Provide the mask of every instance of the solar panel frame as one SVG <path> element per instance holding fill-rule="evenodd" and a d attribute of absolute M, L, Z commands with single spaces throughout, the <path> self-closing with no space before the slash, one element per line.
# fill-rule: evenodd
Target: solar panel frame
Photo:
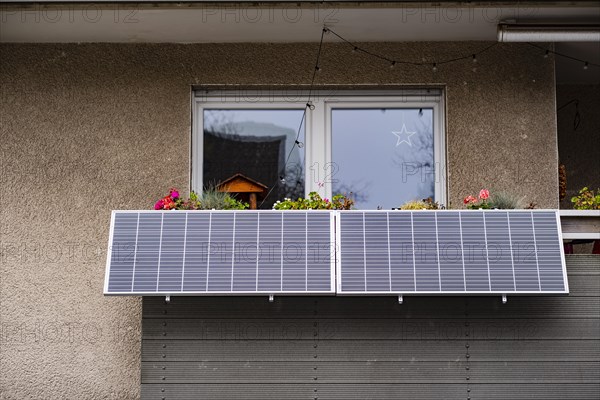
<path fill-rule="evenodd" d="M 336 295 L 371 295 L 375 296 L 382 295 L 395 295 L 399 296 L 408 295 L 426 296 L 439 295 L 516 295 L 520 296 L 535 295 L 567 295 L 569 291 L 564 250 L 562 243 L 562 235 L 559 210 L 540 209 L 530 210 L 492 210 L 366 210 L 351 210 L 337 211 L 336 226 L 337 233 L 336 238 Z M 538 279 L 540 290 L 491 290 L 492 280 L 488 277 L 490 290 L 450 290 L 431 290 L 417 291 L 415 285 L 415 290 L 366 290 L 362 291 L 354 290 L 344 290 L 343 285 L 344 266 L 342 256 L 342 234 L 339 229 L 342 224 L 343 215 L 349 215 L 358 213 L 384 213 L 388 215 L 388 226 L 390 215 L 410 215 L 412 219 L 416 215 L 434 214 L 437 222 L 437 215 L 448 215 L 448 213 L 458 213 L 461 222 L 461 213 L 475 218 L 479 212 L 484 222 L 487 215 L 500 215 L 505 212 L 509 219 L 511 214 L 531 215 L 532 226 L 535 230 L 534 214 L 550 213 L 554 216 L 553 221 L 556 225 L 556 248 L 560 253 L 560 262 L 562 270 L 562 275 L 563 290 L 541 290 L 542 278 Z M 533 243 L 536 248 L 536 264 L 539 264 L 537 249 L 537 239 L 533 231 Z M 488 231 L 484 226 L 485 242 L 485 249 L 488 253 L 489 244 L 487 237 Z M 462 221 L 460 225 L 461 233 L 461 243 L 464 239 Z M 436 221 L 436 235 L 439 235 L 439 228 Z M 414 224 L 410 227 L 413 231 L 413 247 L 414 245 Z M 489 266 L 486 273 L 490 274 Z M 489 255 L 486 260 L 489 265 Z M 394 284 L 390 280 L 390 287 Z M 436 243 L 439 247 L 439 238 Z M 513 270 L 515 263 L 513 258 Z M 415 263 L 415 275 L 416 273 L 416 261 Z M 511 245 L 515 243 L 511 240 Z M 441 264 L 439 270 L 441 274 Z M 464 250 L 462 254 L 464 259 Z M 508 231 L 510 236 L 510 228 Z"/>
<path fill-rule="evenodd" d="M 324 210 L 288 210 L 284 211 L 262 210 L 113 210 L 111 214 L 106 265 L 105 270 L 104 295 L 164 296 L 179 295 L 202 296 L 220 296 L 241 295 L 245 296 L 260 295 L 335 295 L 335 213 Z M 211 253 L 210 244 L 207 244 L 206 279 L 207 290 L 184 290 L 185 284 L 185 260 L 189 254 L 186 249 L 188 221 L 189 215 L 219 215 L 242 215 L 246 216 L 257 213 L 259 220 L 261 215 L 281 215 L 282 225 L 284 221 L 284 214 L 291 215 L 306 215 L 305 219 L 306 239 L 304 249 L 306 261 L 306 290 L 278 290 L 271 289 L 250 291 L 246 290 L 208 290 L 208 271 L 210 267 L 210 257 Z M 186 214 L 185 235 L 183 241 L 183 261 L 181 273 L 181 290 L 159 290 L 160 280 L 160 262 L 164 216 L 167 215 Z M 138 255 L 139 223 L 142 215 L 161 216 L 161 235 L 159 249 L 158 270 L 156 274 L 156 290 L 134 290 L 136 276 L 135 271 Z M 137 215 L 135 242 L 132 250 L 127 248 L 129 252 L 126 256 L 132 256 L 131 290 L 111 290 L 111 273 L 115 272 L 112 265 L 113 255 L 122 250 L 114 247 L 115 227 L 117 216 L 122 214 Z M 319 245 L 311 248 L 312 260 L 313 264 L 309 264 L 309 243 L 308 224 L 309 215 L 327 215 L 327 233 L 328 243 L 312 241 L 310 245 Z M 310 284 L 310 291 L 308 279 L 313 277 L 309 273 L 309 269 L 318 277 L 328 277 L 328 285 L 318 284 Z M 232 237 L 232 257 L 228 260 L 232 263 L 231 273 L 233 277 L 234 258 L 236 242 Z M 282 249 L 284 244 L 283 238 L 285 230 L 281 229 L 281 240 Z M 258 252 L 259 238 L 257 233 L 257 266 L 259 261 Z M 320 236 L 321 241 L 325 240 L 325 228 Z M 232 277 L 230 289 L 235 285 Z M 283 249 L 280 255 L 283 261 Z M 211 239 L 209 231 L 208 242 Z M 257 222 L 258 230 L 261 225 Z"/>
<path fill-rule="evenodd" d="M 351 295 L 535 295 L 569 294 L 559 212 L 555 210 L 415 210 L 410 211 L 362 210 L 329 211 L 321 210 L 302 211 L 298 210 L 280 211 L 265 210 L 237 211 L 226 210 L 194 211 L 173 210 L 167 211 L 134 210 L 130 211 L 113 211 L 111 215 L 104 290 L 106 295 L 261 295 L 324 295 L 328 294 Z M 272 289 L 258 290 L 258 267 L 256 271 L 256 291 L 234 290 L 235 282 L 233 272 L 236 247 L 235 236 L 232 240 L 231 275 L 230 290 L 208 290 L 211 248 L 207 248 L 205 290 L 184 290 L 186 285 L 186 258 L 194 252 L 186 252 L 189 215 L 209 215 L 208 241 L 210 239 L 213 215 L 232 214 L 234 231 L 236 212 L 245 217 L 257 213 L 257 230 L 260 229 L 260 215 L 281 215 L 282 224 L 286 215 L 305 215 L 306 275 L 305 290 L 281 290 Z M 467 285 L 464 251 L 461 252 L 465 290 L 451 290 L 443 289 L 442 266 L 440 259 L 440 226 L 437 222 L 453 215 L 458 215 L 461 249 L 464 249 L 463 213 L 470 219 L 477 219 L 480 215 L 483 223 L 489 290 L 466 290 Z M 377 251 L 367 254 L 365 236 L 363 236 L 363 255 L 366 266 L 367 257 L 388 258 L 389 290 L 368 290 L 367 271 L 365 266 L 364 274 L 365 278 L 364 290 L 344 290 L 342 285 L 344 269 L 341 250 L 343 230 L 342 223 L 343 215 L 362 215 L 363 235 L 367 233 L 366 214 L 386 215 L 386 226 L 374 226 L 380 231 L 386 233 L 387 241 L 387 255 L 382 255 Z M 492 289 L 489 248 L 494 238 L 495 231 L 486 229 L 485 222 L 506 214 L 508 239 L 503 246 L 509 246 L 513 281 L 516 286 L 515 255 L 520 249 L 514 249 L 515 240 L 510 230 L 510 215 L 516 215 L 526 229 L 530 219 L 530 232 L 516 232 L 527 238 L 531 237 L 530 244 L 534 249 L 538 290 L 516 290 Z M 163 244 L 162 236 L 165 214 L 185 213 L 185 231 L 183 239 L 183 258 L 180 275 L 176 265 L 172 264 L 170 274 L 181 280 L 180 290 L 160 290 L 160 264 Z M 433 217 L 435 224 L 435 242 L 439 281 L 439 290 L 417 290 L 417 273 L 415 243 L 415 214 L 420 219 Z M 411 243 L 405 242 L 408 253 L 402 255 L 412 257 L 413 280 L 411 290 L 406 287 L 400 288 L 391 277 L 400 274 L 408 275 L 408 269 L 392 268 L 392 261 L 399 253 L 392 254 L 391 240 L 397 241 L 400 233 L 391 228 L 390 217 L 410 216 Z M 321 262 L 321 272 L 313 277 L 309 289 L 308 256 L 309 219 L 313 216 L 328 214 L 328 231 L 329 237 L 327 263 Z M 136 246 L 116 250 L 124 252 L 125 259 L 132 256 L 127 262 L 117 262 L 111 272 L 111 262 L 113 258 L 116 218 L 120 214 L 129 214 L 135 221 L 135 237 L 129 229 L 129 238 Z M 161 226 L 158 251 L 153 243 L 146 243 L 146 249 L 139 252 L 141 238 L 139 234 L 140 222 L 149 223 L 141 215 L 155 220 L 160 214 Z M 145 259 L 138 254 L 150 254 L 158 252 L 155 290 L 135 290 L 144 284 L 143 276 L 137 280 L 136 268 L 152 268 L 153 258 Z M 110 272 L 131 276 L 131 290 L 110 290 Z M 554 260 L 554 271 L 549 271 L 547 267 L 540 263 L 540 255 L 545 259 Z M 563 290 L 542 290 L 542 286 L 552 287 L 557 282 L 562 285 Z M 281 233 L 281 259 L 283 263 L 284 230 L 282 226 Z M 534 218 L 535 214 L 546 213 L 546 220 Z M 321 285 L 328 271 L 328 288 Z M 260 239 L 257 232 L 257 266 Z M 560 257 L 560 274 L 555 266 Z M 170 257 L 169 262 L 174 263 L 178 260 Z M 283 286 L 283 270 L 281 270 L 281 283 Z M 405 227 L 404 237 L 409 232 Z M 431 254 L 425 250 L 425 257 Z M 378 275 L 385 275 L 383 269 Z M 131 263 L 131 272 L 127 269 Z"/>

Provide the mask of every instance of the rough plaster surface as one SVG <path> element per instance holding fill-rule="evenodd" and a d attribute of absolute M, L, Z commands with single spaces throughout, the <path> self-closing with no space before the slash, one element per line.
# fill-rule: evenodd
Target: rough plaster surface
<path fill-rule="evenodd" d="M 561 208 L 572 209 L 571 197 L 577 194 L 580 189 L 586 186 L 592 189 L 600 189 L 600 112 L 600 85 L 558 85 L 557 90 L 557 106 L 560 107 L 572 100 L 579 100 L 580 123 L 576 131 L 574 127 L 575 105 L 571 104 L 565 107 L 557 113 L 559 150 L 560 161 L 565 164 L 567 175 L 567 195 L 560 203 Z"/>
<path fill-rule="evenodd" d="M 1 228 L 2 260 L 0 275 L 1 360 L 0 399 L 136 399 L 139 395 L 140 373 L 140 300 L 135 298 L 106 298 L 102 292 L 110 210 L 147 208 L 171 186 L 189 187 L 190 120 L 191 84 L 294 85 L 309 83 L 318 44 L 265 44 L 189 45 L 97 44 L 26 45 L 4 44 L 0 46 L 1 122 Z M 480 56 L 476 73 L 470 60 L 441 67 L 436 74 L 426 67 L 398 67 L 392 70 L 378 61 L 348 51 L 348 46 L 325 44 L 317 84 L 408 84 L 445 86 L 447 97 L 447 139 L 451 205 L 459 206 L 464 195 L 486 188 L 513 191 L 544 207 L 558 206 L 554 66 L 525 44 L 499 45 Z M 398 59 L 429 60 L 465 55 L 486 47 L 488 43 L 379 43 L 365 46 Z"/>

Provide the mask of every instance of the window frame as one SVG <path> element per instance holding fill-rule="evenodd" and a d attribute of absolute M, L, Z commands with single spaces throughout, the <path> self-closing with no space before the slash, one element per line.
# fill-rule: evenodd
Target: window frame
<path fill-rule="evenodd" d="M 332 158 L 332 109 L 337 108 L 370 109 L 385 108 L 405 108 L 409 109 L 428 108 L 433 109 L 433 121 L 435 180 L 434 190 L 435 200 L 441 204 L 447 204 L 448 193 L 448 183 L 446 178 L 447 158 L 445 120 L 444 92 L 440 89 L 404 90 L 334 90 L 328 91 L 320 90 L 311 92 L 311 99 L 314 109 L 306 108 L 304 155 L 305 161 L 304 170 L 305 194 L 315 191 L 326 197 L 332 197 L 332 181 L 324 181 L 322 187 L 314 178 L 312 168 L 316 166 L 323 175 L 329 163 L 335 162 Z M 304 109 L 308 98 L 308 91 L 296 91 L 258 90 L 252 91 L 226 90 L 208 91 L 204 90 L 196 92 L 193 109 L 191 163 L 191 189 L 201 193 L 203 185 L 203 148 L 204 110 L 209 109 L 241 110 Z"/>

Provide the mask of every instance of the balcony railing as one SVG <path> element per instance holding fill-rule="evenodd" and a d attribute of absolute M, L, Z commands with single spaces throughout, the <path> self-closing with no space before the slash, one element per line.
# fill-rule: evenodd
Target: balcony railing
<path fill-rule="evenodd" d="M 600 240 L 600 210 L 560 210 L 560 214 L 562 233 L 563 240 Z"/>

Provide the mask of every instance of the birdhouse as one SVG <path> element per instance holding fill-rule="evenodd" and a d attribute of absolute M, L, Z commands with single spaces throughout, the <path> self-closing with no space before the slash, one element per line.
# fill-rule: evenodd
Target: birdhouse
<path fill-rule="evenodd" d="M 263 199 L 267 192 L 268 187 L 263 184 L 241 174 L 237 173 L 231 177 L 224 180 L 217 185 L 216 189 L 221 192 L 226 192 L 232 194 L 239 200 L 248 202 L 250 206 L 250 209 L 257 209 L 257 201 Z"/>

